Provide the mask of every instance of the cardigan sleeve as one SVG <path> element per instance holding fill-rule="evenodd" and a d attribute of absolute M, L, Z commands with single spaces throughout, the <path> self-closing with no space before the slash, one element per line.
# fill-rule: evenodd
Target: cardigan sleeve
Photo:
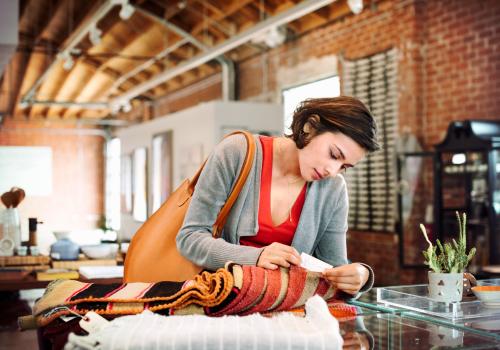
<path fill-rule="evenodd" d="M 216 239 L 212 238 L 212 226 L 229 195 L 242 165 L 246 150 L 246 141 L 242 135 L 235 135 L 225 139 L 217 145 L 209 157 L 196 186 L 182 227 L 176 239 L 178 249 L 182 255 L 196 264 L 211 270 L 215 270 L 224 266 L 228 260 L 243 265 L 256 265 L 257 261 L 262 249 L 230 243 L 221 238 Z"/>
<path fill-rule="evenodd" d="M 344 265 L 348 263 L 347 256 L 346 239 L 348 208 L 348 203 L 347 190 L 345 181 L 342 177 L 340 181 L 336 181 L 336 186 L 342 187 L 337 192 L 338 192 L 336 204 L 331 212 L 322 211 L 321 216 L 323 220 L 330 220 L 318 243 L 314 251 L 313 255 L 319 259 L 329 263 L 334 266 Z"/>
<path fill-rule="evenodd" d="M 346 234 L 348 227 L 348 210 L 349 204 L 346 184 L 344 179 L 341 184 L 342 188 L 330 221 L 325 232 L 318 244 L 313 254 L 319 259 L 327 262 L 334 266 L 344 265 L 350 263 L 347 257 Z M 369 276 L 367 281 L 358 294 L 354 298 L 360 297 L 360 293 L 365 292 L 371 289 L 374 283 L 374 273 L 372 268 L 368 264 L 360 263 L 367 268 L 369 272 Z"/>

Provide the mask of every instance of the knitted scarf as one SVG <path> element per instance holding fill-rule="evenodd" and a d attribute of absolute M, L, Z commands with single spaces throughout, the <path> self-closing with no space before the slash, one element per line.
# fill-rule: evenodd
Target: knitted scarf
<path fill-rule="evenodd" d="M 45 326 L 58 317 L 73 314 L 85 315 L 90 309 L 98 314 L 112 316 L 137 314 L 145 310 L 164 315 L 204 314 L 211 316 L 236 315 L 246 315 L 254 313 L 262 313 L 266 314 L 283 311 L 303 312 L 303 307 L 307 299 L 314 295 L 318 295 L 327 300 L 340 296 L 333 287 L 316 272 L 312 272 L 296 266 L 286 269 L 269 270 L 253 266 L 245 266 L 229 263 L 224 268 L 212 273 L 205 271 L 185 282 L 131 283 L 123 284 L 103 284 L 85 283 L 73 280 L 58 280 L 51 283 L 47 288 L 42 298 L 37 301 L 33 309 L 33 316 L 37 326 Z M 355 308 L 344 303 L 329 303 L 331 314 L 339 316 L 356 315 Z M 27 323 L 20 319 L 20 327 L 28 328 Z"/>

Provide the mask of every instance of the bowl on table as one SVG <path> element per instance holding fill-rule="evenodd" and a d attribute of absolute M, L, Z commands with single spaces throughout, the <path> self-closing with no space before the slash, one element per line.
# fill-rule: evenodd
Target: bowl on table
<path fill-rule="evenodd" d="M 481 285 L 472 287 L 472 291 L 479 300 L 487 306 L 500 307 L 500 286 L 494 285 Z"/>
<path fill-rule="evenodd" d="M 106 244 L 83 245 L 81 248 L 82 252 L 90 259 L 115 259 L 118 249 L 118 244 L 112 243 L 104 243 Z"/>

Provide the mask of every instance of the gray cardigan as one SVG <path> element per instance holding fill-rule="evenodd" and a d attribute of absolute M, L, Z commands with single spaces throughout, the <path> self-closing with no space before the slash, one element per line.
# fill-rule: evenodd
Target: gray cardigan
<path fill-rule="evenodd" d="M 223 267 L 228 260 L 245 265 L 255 265 L 263 249 L 239 245 L 240 237 L 256 235 L 259 229 L 258 222 L 258 213 L 262 164 L 262 147 L 257 135 L 255 136 L 256 146 L 255 158 L 247 180 L 227 219 L 221 238 L 213 239 L 211 235 L 213 225 L 221 208 L 228 197 L 242 166 L 246 153 L 246 140 L 242 134 L 228 137 L 218 144 L 210 155 L 197 184 L 181 230 L 177 237 L 177 246 L 181 254 L 198 265 L 214 270 Z M 308 183 L 305 200 L 292 245 L 299 253 L 304 252 L 336 266 L 347 264 L 346 241 L 348 201 L 345 179 L 340 175 L 334 177 Z M 368 290 L 373 284 L 373 271 L 366 265 L 370 271 L 370 278 L 362 290 Z"/>

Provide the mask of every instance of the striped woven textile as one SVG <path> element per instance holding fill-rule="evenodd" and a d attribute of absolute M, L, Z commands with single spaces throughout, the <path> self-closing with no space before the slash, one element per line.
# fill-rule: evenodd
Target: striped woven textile
<path fill-rule="evenodd" d="M 254 313 L 268 314 L 285 311 L 303 312 L 303 307 L 307 299 L 314 295 L 320 295 L 324 300 L 336 299 L 340 296 L 333 287 L 316 272 L 312 272 L 296 266 L 286 269 L 269 270 L 253 266 L 244 266 L 231 263 L 213 273 L 205 271 L 196 276 L 193 280 L 182 282 L 135 283 L 121 284 L 95 284 L 69 280 L 54 281 L 48 286 L 44 295 L 35 305 L 33 311 L 38 326 L 46 325 L 58 317 L 75 313 L 82 315 L 91 310 L 102 315 L 126 315 L 137 314 L 147 310 L 164 315 L 178 315 L 201 314 L 212 316 L 235 315 L 246 315 Z M 355 315 L 355 308 L 351 308 L 342 303 L 343 307 L 329 308 L 334 317 L 336 311 L 339 316 Z"/>

